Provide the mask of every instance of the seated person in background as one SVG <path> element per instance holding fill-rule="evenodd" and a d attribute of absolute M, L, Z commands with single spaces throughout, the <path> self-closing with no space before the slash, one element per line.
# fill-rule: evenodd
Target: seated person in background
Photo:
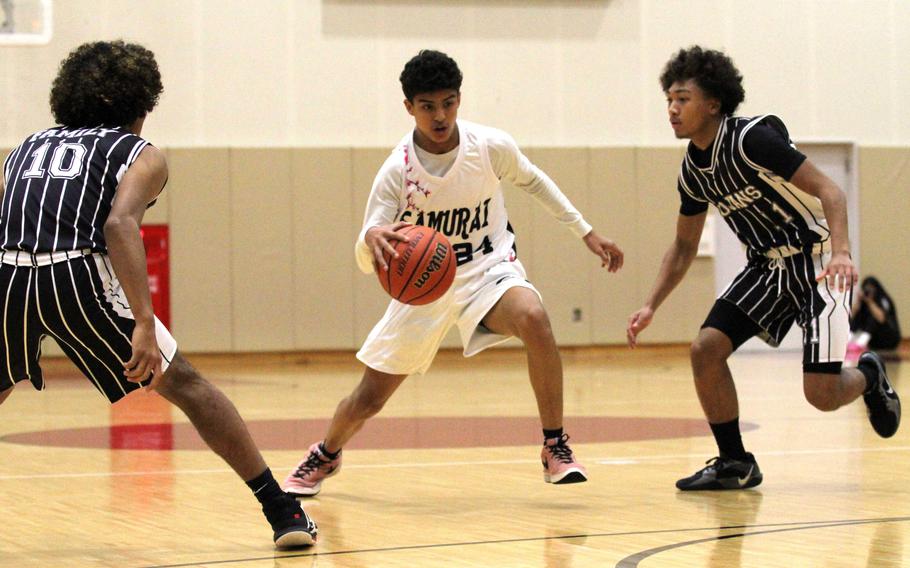
<path fill-rule="evenodd" d="M 869 349 L 884 350 L 896 349 L 901 339 L 901 334 L 894 303 L 879 281 L 873 277 L 866 277 L 862 282 L 861 286 L 856 292 L 852 308 L 851 325 L 851 335 L 848 343 L 847 360 L 855 361 L 862 353 Z"/>

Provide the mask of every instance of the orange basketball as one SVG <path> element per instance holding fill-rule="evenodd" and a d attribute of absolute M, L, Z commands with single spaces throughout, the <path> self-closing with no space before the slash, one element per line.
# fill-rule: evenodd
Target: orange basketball
<path fill-rule="evenodd" d="M 417 225 L 404 227 L 397 232 L 409 238 L 409 242 L 391 241 L 399 256 L 394 259 L 387 253 L 383 256 L 390 269 L 386 270 L 380 269 L 377 273 L 381 285 L 393 299 L 410 305 L 424 305 L 439 299 L 450 287 L 454 279 L 456 271 L 456 263 L 452 246 L 444 235 L 431 228 Z"/>

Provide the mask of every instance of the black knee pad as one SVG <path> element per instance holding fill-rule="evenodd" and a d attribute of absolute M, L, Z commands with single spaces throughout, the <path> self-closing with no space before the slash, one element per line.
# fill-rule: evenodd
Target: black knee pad
<path fill-rule="evenodd" d="M 762 331 L 761 327 L 747 316 L 741 309 L 728 301 L 719 299 L 715 303 L 701 327 L 702 329 L 709 327 L 716 329 L 727 335 L 733 345 L 733 351 L 737 350 L 742 344 Z"/>
<path fill-rule="evenodd" d="M 828 362 L 824 363 L 803 363 L 803 373 L 832 374 L 839 375 L 842 368 L 842 362 Z"/>

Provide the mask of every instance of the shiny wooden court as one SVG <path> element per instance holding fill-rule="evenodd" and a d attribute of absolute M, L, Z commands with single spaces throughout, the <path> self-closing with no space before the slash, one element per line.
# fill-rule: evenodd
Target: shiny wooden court
<path fill-rule="evenodd" d="M 343 471 L 304 506 L 320 525 L 320 540 L 314 549 L 275 552 L 268 529 L 247 489 L 215 455 L 203 449 L 183 416 L 154 394 L 137 393 L 111 408 L 66 361 L 46 360 L 49 389 L 41 394 L 22 384 L 0 408 L 0 566 L 228 567 L 664 567 L 896 567 L 910 564 L 910 425 L 889 440 L 878 439 L 868 424 L 862 402 L 825 415 L 803 401 L 798 353 L 736 355 L 731 364 L 739 387 L 747 448 L 755 453 L 766 477 L 761 487 L 741 492 L 683 494 L 674 490 L 673 481 L 698 469 L 716 451 L 692 388 L 685 347 L 651 347 L 632 352 L 617 348 L 565 349 L 567 431 L 591 478 L 588 483 L 566 486 L 545 485 L 540 470 L 536 413 L 521 350 L 497 350 L 466 361 L 456 352 L 442 353 L 427 376 L 410 378 L 382 412 L 345 452 Z M 351 354 L 189 357 L 198 368 L 229 395 L 243 414 L 277 477 L 283 478 L 312 442 L 320 438 L 336 404 L 358 381 L 360 369 Z M 910 397 L 909 367 L 892 362 L 888 368 L 898 391 Z"/>

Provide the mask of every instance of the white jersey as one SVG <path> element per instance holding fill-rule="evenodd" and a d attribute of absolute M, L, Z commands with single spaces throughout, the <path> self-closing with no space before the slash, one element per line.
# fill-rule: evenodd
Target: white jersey
<path fill-rule="evenodd" d="M 500 130 L 458 120 L 459 144 L 454 162 L 442 177 L 430 174 L 419 161 L 413 138 L 413 131 L 408 133 L 396 147 L 380 169 L 374 181 L 366 210 L 363 227 L 355 249 L 358 264 L 363 272 L 372 272 L 372 255 L 363 239 L 368 229 L 400 221 L 432 227 L 444 234 L 452 244 L 458 265 L 456 284 L 486 271 L 504 260 L 515 260 L 514 236 L 509 223 L 500 181 L 504 180 L 530 194 L 559 222 L 565 225 L 577 236 L 582 237 L 591 231 L 591 227 L 550 178 L 526 158 L 509 135 Z"/>

